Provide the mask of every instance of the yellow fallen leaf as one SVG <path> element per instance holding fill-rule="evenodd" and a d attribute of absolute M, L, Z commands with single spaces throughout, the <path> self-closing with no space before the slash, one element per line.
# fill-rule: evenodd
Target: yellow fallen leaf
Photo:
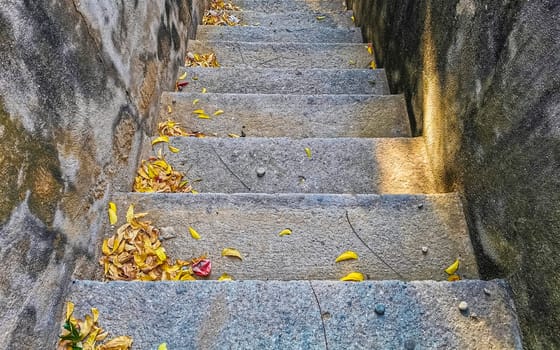
<path fill-rule="evenodd" d="M 167 108 L 168 115 L 169 114 L 173 113 L 172 112 L 172 107 L 168 105 Z"/>
<path fill-rule="evenodd" d="M 193 100 L 192 105 L 193 103 L 193 106 L 197 104 L 200 100 L 198 99 L 194 99 L 196 100 Z"/>
<path fill-rule="evenodd" d="M 109 255 L 113 252 L 111 250 L 108 246 L 108 239 L 104 239 L 102 246 L 102 252 L 106 255 L 108 256 Z"/>
<path fill-rule="evenodd" d="M 449 275 L 454 275 L 457 270 L 459 266 L 459 259 L 456 259 L 446 270 L 445 268 L 445 272 Z"/>
<path fill-rule="evenodd" d="M 346 251 L 337 257 L 335 261 L 337 263 L 343 261 L 355 259 L 357 260 L 358 258 L 358 254 L 353 251 Z"/>
<path fill-rule="evenodd" d="M 279 232 L 279 236 L 282 236 L 289 235 L 293 232 L 292 231 L 291 229 L 285 229 Z"/>
<path fill-rule="evenodd" d="M 355 21 L 355 17 L 353 16 L 351 16 L 352 23 L 353 22 Z"/>
<path fill-rule="evenodd" d="M 365 279 L 363 274 L 358 272 L 352 272 L 347 275 L 341 278 L 340 280 L 343 281 L 357 281 L 355 282 L 364 281 L 364 279 Z"/>
<path fill-rule="evenodd" d="M 321 20 L 323 20 L 327 17 L 325 16 L 317 16 L 316 19 L 320 21 Z"/>
<path fill-rule="evenodd" d="M 191 227 L 188 228 L 191 235 L 194 239 L 199 240 L 201 237 L 195 229 Z"/>
<path fill-rule="evenodd" d="M 373 47 L 371 43 L 370 42 L 367 46 L 368 53 L 371 55 L 373 54 Z"/>
<path fill-rule="evenodd" d="M 370 68 L 372 69 L 376 69 L 376 65 L 375 60 L 372 60 L 369 65 Z"/>
<path fill-rule="evenodd" d="M 205 111 L 202 109 L 196 109 L 198 110 L 194 110 L 193 113 L 196 114 L 205 114 Z"/>
<path fill-rule="evenodd" d="M 227 135 L 231 138 L 238 138 L 241 136 L 233 133 L 231 133 Z"/>
<path fill-rule="evenodd" d="M 218 279 L 218 281 L 233 281 L 233 278 L 229 275 L 226 273 L 222 274 Z"/>
<path fill-rule="evenodd" d="M 117 208 L 115 203 L 113 202 L 109 202 L 109 206 L 108 213 L 111 226 L 112 225 L 116 224 L 118 220 L 117 217 Z"/>
<path fill-rule="evenodd" d="M 193 189 L 192 188 L 191 193 L 195 195 L 198 194 L 199 194 L 199 192 Z"/>
<path fill-rule="evenodd" d="M 198 76 L 194 76 L 192 79 L 196 81 L 197 80 L 199 79 Z"/>
<path fill-rule="evenodd" d="M 201 91 L 201 93 L 204 93 L 202 94 L 207 93 L 207 90 L 204 86 Z"/>
<path fill-rule="evenodd" d="M 349 63 L 351 65 L 355 65 L 357 62 L 353 60 L 350 60 Z"/>
<path fill-rule="evenodd" d="M 167 345 L 166 343 L 163 343 L 158 346 L 158 350 L 168 350 Z"/>
<path fill-rule="evenodd" d="M 96 350 L 125 350 L 130 348 L 132 344 L 133 341 L 131 337 L 127 336 L 121 336 L 114 338 L 96 348 Z"/>
<path fill-rule="evenodd" d="M 73 313 L 74 309 L 74 303 L 73 303 L 69 301 L 66 304 L 66 320 L 69 320 L 71 317 Z"/>
<path fill-rule="evenodd" d="M 187 76 L 187 72 L 184 72 L 179 78 L 179 80 L 184 80 Z"/>
<path fill-rule="evenodd" d="M 93 317 L 93 321 L 94 323 L 98 321 L 99 314 L 99 310 L 97 308 L 93 308 L 91 309 Z"/>
<path fill-rule="evenodd" d="M 223 256 L 236 257 L 240 259 L 241 260 L 243 259 L 240 252 L 237 250 L 233 248 L 224 248 L 222 251 L 221 255 Z"/>
<path fill-rule="evenodd" d="M 158 143 L 162 143 L 163 142 L 168 143 L 169 141 L 169 137 L 167 136 L 160 136 L 151 141 L 152 146 Z"/>
<path fill-rule="evenodd" d="M 173 153 L 177 153 L 181 150 L 177 148 L 170 145 L 168 147 L 171 152 Z"/>
<path fill-rule="evenodd" d="M 224 113 L 224 111 L 220 109 L 220 110 L 215 111 L 213 114 L 215 116 L 216 116 L 220 115 Z"/>
<path fill-rule="evenodd" d="M 203 119 L 211 119 L 209 115 L 205 114 L 198 114 L 198 118 Z"/>
<path fill-rule="evenodd" d="M 134 218 L 134 206 L 135 205 L 131 204 L 128 209 L 127 211 L 126 218 L 127 222 L 130 224 Z"/>
<path fill-rule="evenodd" d="M 461 280 L 460 276 L 456 274 L 453 274 L 448 277 L 448 281 L 452 282 Z"/>
<path fill-rule="evenodd" d="M 167 260 L 167 255 L 166 257 L 165 249 L 162 247 L 160 247 L 155 250 L 155 252 L 156 254 L 160 260 L 160 261 L 164 262 L 163 261 Z"/>
<path fill-rule="evenodd" d="M 305 152 L 308 158 L 311 159 L 312 157 L 312 153 L 310 148 L 306 147 L 305 150 Z"/>

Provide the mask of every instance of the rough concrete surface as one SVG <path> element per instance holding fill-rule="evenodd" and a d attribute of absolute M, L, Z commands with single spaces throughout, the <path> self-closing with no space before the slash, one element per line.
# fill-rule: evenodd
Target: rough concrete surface
<path fill-rule="evenodd" d="M 343 3 L 343 1 L 321 0 L 234 0 L 233 3 L 239 6 L 242 10 L 246 10 L 268 12 L 288 12 L 297 11 L 303 13 L 315 11 L 332 12 L 338 12 L 345 11 L 346 7 Z"/>
<path fill-rule="evenodd" d="M 194 181 L 193 187 L 200 192 L 218 192 L 225 193 L 248 192 L 283 193 L 433 193 L 433 181 L 426 157 L 423 140 L 419 138 L 371 139 L 355 138 L 307 139 L 271 138 L 196 138 L 174 137 L 169 144 L 180 149 L 179 153 L 168 154 L 167 159 L 175 169 L 185 172 L 189 180 Z M 258 178 L 256 169 L 260 167 L 266 168 L 266 175 Z M 145 149 L 143 160 L 153 153 L 150 149 Z M 306 154 L 305 148 L 309 148 L 312 155 L 311 160 Z"/>
<path fill-rule="evenodd" d="M 232 133 L 239 135 L 244 134 L 249 137 L 286 137 L 299 138 L 322 137 L 409 137 L 411 133 L 403 95 L 282 95 L 190 93 L 164 93 L 161 98 L 160 121 L 169 119 L 179 122 L 188 129 L 222 137 Z M 202 109 L 212 116 L 215 111 L 222 109 L 225 113 L 211 119 L 201 119 L 192 111 Z M 192 102 L 196 99 L 200 100 L 195 106 Z M 172 113 L 168 112 L 168 106 L 172 107 Z"/>
<path fill-rule="evenodd" d="M 368 68 L 374 57 L 368 53 L 366 44 L 330 43 L 288 43 L 264 42 L 208 41 L 190 40 L 188 46 L 188 51 L 195 53 L 204 54 L 214 52 L 221 67 L 256 68 L 337 68 L 341 69 Z"/>
<path fill-rule="evenodd" d="M 514 1 L 491 2 L 475 0 L 446 1 L 442 0 L 405 1 L 355 0 L 354 7 L 357 23 L 361 25 L 367 40 L 373 40 L 379 63 L 387 69 L 392 92 L 406 94 L 409 109 L 413 114 L 413 129 L 424 132 L 428 151 L 440 190 L 458 189 L 464 192 L 469 223 L 479 257 L 482 275 L 487 278 L 507 278 L 512 284 L 524 334 L 525 346 L 530 349 L 560 349 L 560 280 L 557 271 L 560 264 L 560 175 L 560 73 L 558 69 L 560 46 L 560 8 L 558 1 Z"/>
<path fill-rule="evenodd" d="M 389 93 L 386 81 L 385 72 L 379 69 L 373 70 L 369 69 L 324 69 L 254 68 L 247 70 L 229 67 L 217 68 L 191 68 L 181 68 L 180 73 L 187 72 L 187 80 L 189 84 L 182 90 L 186 92 L 201 92 L 204 87 L 211 93 L 234 93 L 291 94 L 373 94 L 381 95 Z"/>
<path fill-rule="evenodd" d="M 154 349 L 165 340 L 170 349 L 419 349 L 522 349 L 515 312 L 508 292 L 502 281 L 464 281 L 455 283 L 426 281 L 405 283 L 395 281 L 351 283 L 321 281 L 263 282 L 259 281 L 205 282 L 134 282 L 130 283 L 112 282 L 75 281 L 69 299 L 79 301 L 74 312 L 78 315 L 89 312 L 91 307 L 97 307 L 100 313 L 99 322 L 114 335 L 131 335 L 134 340 L 134 347 L 140 349 Z M 457 307 L 462 300 L 469 304 L 469 312 L 461 313 Z M 377 304 L 385 305 L 385 312 L 382 316 L 373 312 Z"/>
<path fill-rule="evenodd" d="M 200 25 L 197 31 L 197 40 L 221 40 L 251 42 L 306 42 L 310 43 L 314 42 L 333 43 L 345 42 L 350 43 L 362 43 L 362 37 L 361 32 L 356 28 L 285 28 L 281 27 L 275 28 L 255 26 L 218 26 Z"/>
<path fill-rule="evenodd" d="M 261 194 L 161 194 L 153 195 L 124 193 L 112 197 L 118 208 L 127 208 L 133 203 L 137 212 L 149 212 L 147 219 L 162 231 L 163 244 L 169 257 L 185 260 L 207 254 L 212 261 L 212 279 L 216 279 L 225 272 L 237 280 L 336 280 L 353 271 L 359 271 L 373 280 L 393 279 L 416 280 L 446 280 L 448 276 L 444 271 L 457 257 L 461 260 L 459 274 L 466 279 L 478 278 L 477 268 L 467 230 L 461 203 L 455 194 L 432 195 L 401 195 L 397 196 L 312 194 L 308 195 L 296 194 L 269 195 Z M 358 260 L 335 263 L 335 258 L 349 249 L 359 254 Z M 241 252 L 243 260 L 221 256 L 222 248 L 233 247 Z M 188 226 L 195 228 L 201 236 L 200 240 L 193 239 L 188 232 Z M 278 233 L 287 227 L 293 231 L 292 235 L 279 237 Z M 428 252 L 423 254 L 422 247 L 428 247 Z"/>
<path fill-rule="evenodd" d="M 270 27 L 296 28 L 314 28 L 318 27 L 322 28 L 326 27 L 341 28 L 350 28 L 355 26 L 351 19 L 352 11 L 332 12 L 323 12 L 319 11 L 311 12 L 277 12 L 273 13 L 256 11 L 231 11 L 230 13 L 241 20 L 242 25 Z M 326 17 L 323 19 L 316 19 L 321 16 Z"/>
<path fill-rule="evenodd" d="M 173 83 L 186 49 L 186 37 L 194 33 L 199 19 L 197 7 L 202 6 L 201 2 L 184 3 L 159 0 L 146 2 L 88 1 L 7 1 L 0 6 L 0 159 L 2 163 L 0 192 L 0 258 L 4 264 L 0 285 L 0 349 L 40 349 L 53 348 L 62 309 L 63 293 L 77 259 L 92 253 L 97 247 L 88 245 L 102 225 L 99 216 L 106 204 L 106 195 L 111 179 L 132 175 L 146 126 L 157 114 L 159 93 Z"/>

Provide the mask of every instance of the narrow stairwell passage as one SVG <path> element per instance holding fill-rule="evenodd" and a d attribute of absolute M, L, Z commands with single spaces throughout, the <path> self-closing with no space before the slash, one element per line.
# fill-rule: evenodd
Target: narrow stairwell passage
<path fill-rule="evenodd" d="M 173 120 L 210 137 L 170 137 L 169 145 L 178 152 L 168 152 L 166 159 L 177 170 L 186 173 L 196 193 L 129 193 L 127 188 L 111 197 L 120 209 L 134 204 L 137 212 L 147 212 L 151 222 L 159 228 L 167 255 L 187 259 L 207 254 L 212 262 L 212 275 L 196 282 L 107 282 L 76 279 L 68 298 L 77 302 L 76 314 L 98 307 L 104 329 L 133 337 L 135 349 L 154 349 L 165 341 L 170 349 L 516 349 L 522 348 L 514 307 L 505 281 L 478 281 L 478 271 L 458 194 L 435 192 L 423 138 L 412 138 L 403 96 L 390 95 L 384 70 L 368 68 L 373 58 L 349 14 L 337 1 L 273 0 L 237 0 L 242 10 L 230 12 L 248 26 L 199 26 L 196 40 L 189 42 L 189 51 L 200 54 L 215 53 L 221 68 L 186 67 L 180 70 L 181 91 L 162 94 L 160 120 Z M 450 283 L 444 270 L 458 258 L 460 263 L 457 275 L 463 280 Z M 340 282 L 340 278 L 355 271 L 364 274 L 366 282 Z M 345 251 L 355 251 L 360 258 L 336 263 L 335 258 Z M 236 248 L 244 259 L 220 256 L 223 248 Z M 147 144 L 141 159 L 153 156 L 152 144 Z M 236 281 L 214 281 L 225 272 Z M 188 228 L 195 228 L 202 238 L 194 239 Z M 466 302 L 468 307 L 460 310 L 459 303 Z M 292 234 L 278 235 L 287 228 Z"/>

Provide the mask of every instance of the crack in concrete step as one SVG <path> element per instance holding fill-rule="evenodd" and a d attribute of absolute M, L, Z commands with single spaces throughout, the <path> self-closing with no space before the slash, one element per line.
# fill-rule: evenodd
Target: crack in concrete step
<path fill-rule="evenodd" d="M 109 282 L 75 281 L 68 296 L 72 300 L 79 300 L 75 310 L 78 315 L 90 312 L 91 307 L 99 308 L 101 325 L 115 335 L 127 334 L 133 337 L 135 349 L 156 349 L 159 344 L 165 341 L 170 349 L 226 349 L 230 348 L 275 349 L 406 349 L 522 349 L 520 333 L 513 304 L 506 285 L 502 280 L 489 281 L 464 281 L 452 283 L 427 281 L 406 283 L 394 281 L 347 283 L 323 281 L 264 282 L 260 281 L 206 282 Z M 470 307 L 467 313 L 461 313 L 456 305 L 465 300 Z M 384 315 L 375 313 L 376 306 L 381 304 L 385 307 Z"/>
<path fill-rule="evenodd" d="M 169 119 L 179 122 L 188 129 L 226 138 L 230 133 L 241 135 L 243 133 L 249 137 L 335 138 L 340 137 L 410 137 L 411 133 L 403 95 L 283 95 L 188 93 L 164 93 L 160 100 L 160 121 Z M 209 119 L 201 119 L 192 111 L 202 109 L 211 116 L 213 112 L 220 109 L 225 110 L 223 115 Z M 198 104 L 192 105 L 194 100 L 199 100 Z M 171 114 L 167 107 L 171 107 Z"/>
<path fill-rule="evenodd" d="M 220 40 L 250 42 L 308 42 L 337 43 L 363 43 L 361 31 L 359 28 L 279 28 L 264 27 L 244 26 L 225 26 L 199 25 L 197 29 L 197 40 Z"/>
<path fill-rule="evenodd" d="M 203 88 L 212 93 L 249 93 L 272 94 L 358 94 L 385 95 L 390 93 L 384 69 L 321 69 L 259 68 L 241 69 L 229 67 L 213 68 L 190 67 L 180 69 L 180 76 L 186 71 L 189 84 L 183 88 L 183 92 L 201 92 Z"/>
<path fill-rule="evenodd" d="M 237 280 L 337 280 L 352 271 L 359 271 L 372 280 L 394 279 L 417 280 L 447 280 L 445 268 L 457 258 L 461 260 L 459 272 L 464 279 L 478 278 L 478 271 L 467 230 L 460 201 L 456 194 L 379 196 L 375 195 L 347 195 L 287 194 L 277 195 L 255 194 L 153 194 L 121 193 L 113 196 L 112 200 L 121 209 L 133 204 L 138 212 L 149 212 L 148 219 L 162 231 L 163 244 L 169 256 L 186 260 L 207 254 L 213 263 L 213 280 L 226 272 Z M 243 261 L 220 256 L 222 248 L 233 247 L 242 253 Z M 359 254 L 358 260 L 335 263 L 336 257 L 349 249 Z M 201 240 L 194 240 L 187 231 L 189 226 L 195 228 L 201 235 Z M 292 235 L 279 237 L 279 232 L 287 227 L 293 231 Z M 426 253 L 421 250 L 424 246 L 430 250 Z"/>
<path fill-rule="evenodd" d="M 367 46 L 363 44 L 344 44 L 338 43 L 334 44 L 324 43 L 276 43 L 254 42 L 222 41 L 206 41 L 190 40 L 188 46 L 188 50 L 194 53 L 205 54 L 211 52 L 215 53 L 221 67 L 256 68 L 323 68 L 350 69 L 354 68 L 367 69 L 374 57 L 367 52 Z"/>

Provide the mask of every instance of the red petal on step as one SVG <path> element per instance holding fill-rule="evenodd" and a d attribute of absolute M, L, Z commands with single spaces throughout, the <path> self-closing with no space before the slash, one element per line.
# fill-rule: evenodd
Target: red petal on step
<path fill-rule="evenodd" d="M 192 265 L 192 270 L 195 275 L 202 277 L 207 277 L 211 272 L 211 261 L 208 259 L 204 259 Z"/>

